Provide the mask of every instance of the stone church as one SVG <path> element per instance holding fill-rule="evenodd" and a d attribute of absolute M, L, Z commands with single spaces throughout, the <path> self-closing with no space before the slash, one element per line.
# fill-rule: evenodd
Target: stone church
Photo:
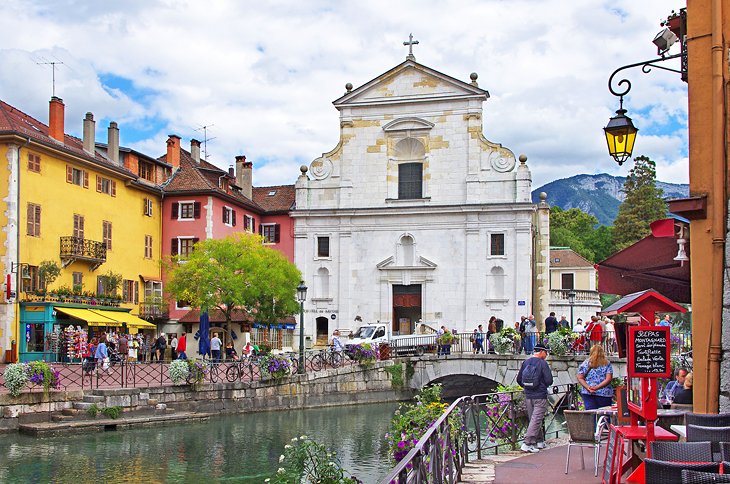
<path fill-rule="evenodd" d="M 490 94 L 478 86 L 476 73 L 466 83 L 417 62 L 411 52 L 404 62 L 356 89 L 347 84 L 347 92 L 333 103 L 340 113 L 340 140 L 334 148 L 303 167 L 296 183 L 296 208 L 291 214 L 294 219 L 295 260 L 309 288 L 305 309 L 305 334 L 308 341 L 323 340 L 335 329 L 355 329 L 357 315 L 365 322 L 388 322 L 396 334 L 411 333 L 418 321 L 468 332 L 494 315 L 510 324 L 531 313 L 544 320 L 548 303 L 549 211 L 546 203 L 531 203 L 531 175 L 524 155 L 517 159 L 511 150 L 488 140 L 482 132 L 483 104 Z"/>

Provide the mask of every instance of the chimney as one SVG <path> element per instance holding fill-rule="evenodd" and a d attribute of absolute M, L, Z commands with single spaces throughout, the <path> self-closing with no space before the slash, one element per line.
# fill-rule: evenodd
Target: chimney
<path fill-rule="evenodd" d="M 247 162 L 245 156 L 241 155 L 235 157 L 236 163 L 236 179 L 237 185 L 241 187 L 241 192 L 246 198 L 252 199 L 252 162 Z"/>
<path fill-rule="evenodd" d="M 95 153 L 95 123 L 93 115 L 91 112 L 87 112 L 84 120 L 83 121 L 83 149 L 88 153 L 93 156 Z"/>
<path fill-rule="evenodd" d="M 234 169 L 233 165 L 229 165 L 228 172 L 229 176 L 234 177 L 235 177 L 234 170 Z"/>
<path fill-rule="evenodd" d="M 119 162 L 119 129 L 117 123 L 113 121 L 111 121 L 108 128 L 108 142 L 107 155 L 109 159 L 118 164 Z"/>
<path fill-rule="evenodd" d="M 180 166 L 180 143 L 181 139 L 178 135 L 170 134 L 167 143 L 167 155 L 166 159 L 167 163 L 171 164 L 174 170 Z"/>
<path fill-rule="evenodd" d="M 50 99 L 49 108 L 49 136 L 54 139 L 62 143 L 64 142 L 64 124 L 65 106 L 61 98 L 54 96 Z"/>
<path fill-rule="evenodd" d="M 195 139 L 191 139 L 191 156 L 194 162 L 199 164 L 200 162 L 200 141 L 199 141 Z"/>

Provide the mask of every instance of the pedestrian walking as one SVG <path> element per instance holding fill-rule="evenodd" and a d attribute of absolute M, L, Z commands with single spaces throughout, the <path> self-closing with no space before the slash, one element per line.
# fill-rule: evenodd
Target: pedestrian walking
<path fill-rule="evenodd" d="M 529 423 L 521 449 L 524 452 L 537 453 L 541 449 L 545 448 L 545 440 L 543 428 L 543 420 L 548 407 L 547 396 L 547 388 L 553 384 L 552 373 L 546 361 L 549 350 L 544 344 L 538 343 L 534 348 L 533 356 L 524 361 L 517 375 L 517 382 L 524 390 L 525 400 Z"/>
<path fill-rule="evenodd" d="M 156 352 L 157 360 L 161 362 L 164 360 L 165 352 L 167 344 L 165 333 L 161 333 L 156 342 Z"/>
<path fill-rule="evenodd" d="M 178 340 L 177 347 L 177 353 L 178 359 L 186 360 L 187 359 L 186 350 L 186 333 L 183 332 Z"/>
<path fill-rule="evenodd" d="M 179 342 L 177 336 L 173 334 L 173 338 L 170 342 L 171 352 L 171 360 L 173 360 L 177 359 L 177 349 Z"/>
<path fill-rule="evenodd" d="M 218 337 L 218 333 L 213 333 L 213 337 L 210 342 L 210 349 L 212 358 L 214 363 L 219 363 L 221 360 L 221 352 L 222 342 L 220 338 Z"/>

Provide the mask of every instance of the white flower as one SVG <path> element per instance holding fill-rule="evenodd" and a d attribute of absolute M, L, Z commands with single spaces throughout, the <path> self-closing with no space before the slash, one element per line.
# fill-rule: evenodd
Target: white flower
<path fill-rule="evenodd" d="M 291 439 L 291 442 L 295 442 L 299 440 L 297 439 L 299 438 L 295 437 Z"/>
<path fill-rule="evenodd" d="M 288 444 L 287 443 L 284 447 L 285 449 L 289 449 L 293 447 L 292 446 Z"/>
<path fill-rule="evenodd" d="M 302 440 L 306 440 L 307 438 L 307 436 L 305 435 L 303 435 L 299 438 Z"/>
<path fill-rule="evenodd" d="M 284 455 L 280 455 L 279 462 L 280 463 L 284 461 L 285 457 Z"/>
<path fill-rule="evenodd" d="M 285 473 L 285 469 L 284 468 L 280 468 L 276 471 L 281 474 Z"/>

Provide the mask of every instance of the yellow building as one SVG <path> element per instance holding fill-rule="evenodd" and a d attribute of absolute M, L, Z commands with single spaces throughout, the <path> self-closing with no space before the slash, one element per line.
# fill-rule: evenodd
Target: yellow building
<path fill-rule="evenodd" d="M 132 333 L 145 325 L 140 319 L 128 317 L 129 313 L 139 315 L 144 303 L 161 296 L 160 270 L 161 192 L 158 185 L 169 175 L 170 167 L 138 153 L 119 149 L 119 131 L 115 123 L 110 123 L 108 144 L 95 143 L 95 123 L 90 112 L 83 121 L 83 140 L 67 135 L 64 130 L 64 103 L 54 96 L 49 103 L 48 126 L 0 100 L 0 172 L 0 177 L 7 182 L 0 184 L 0 216 L 3 229 L 0 235 L 0 265 L 5 276 L 0 313 L 0 356 L 4 360 L 54 359 L 60 354 L 55 333 L 72 323 L 95 332 L 104 326 L 121 327 L 125 321 Z M 49 261 L 62 270 L 54 282 L 44 285 L 43 261 Z"/>

